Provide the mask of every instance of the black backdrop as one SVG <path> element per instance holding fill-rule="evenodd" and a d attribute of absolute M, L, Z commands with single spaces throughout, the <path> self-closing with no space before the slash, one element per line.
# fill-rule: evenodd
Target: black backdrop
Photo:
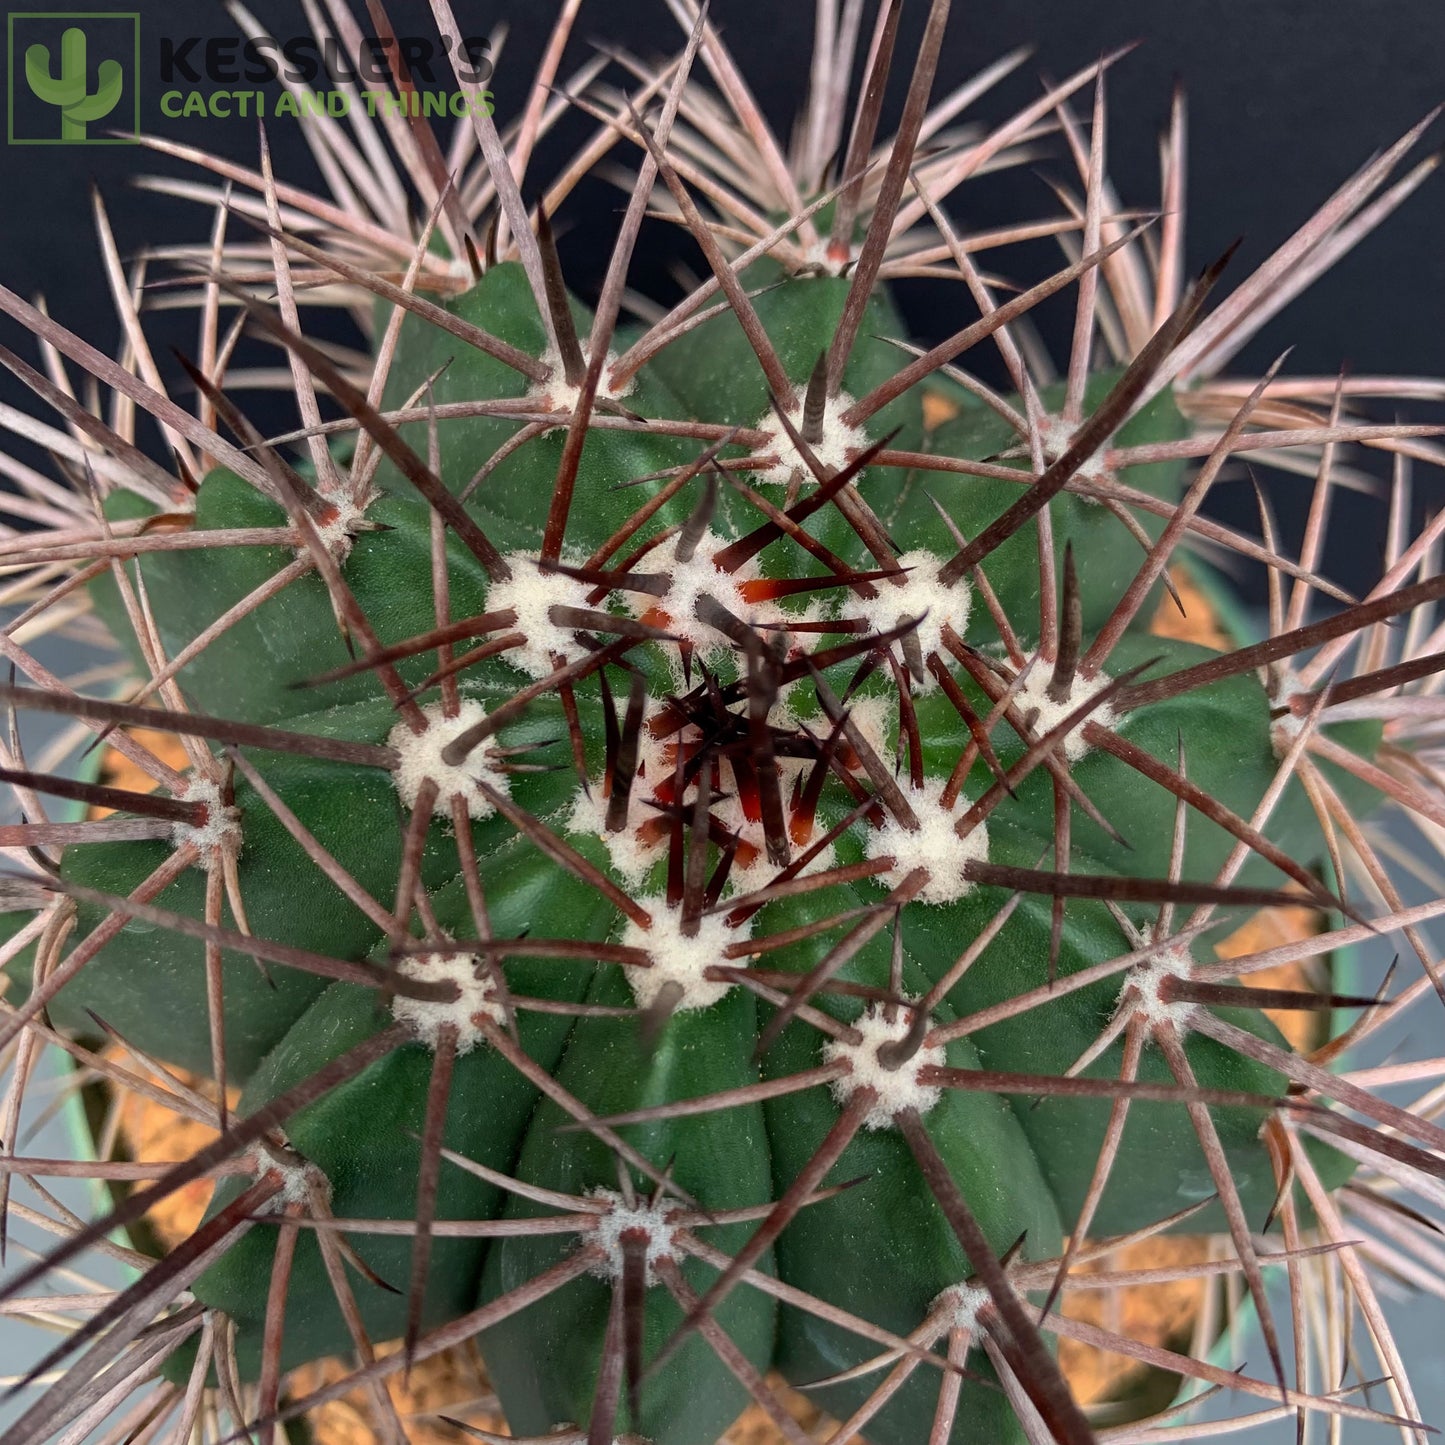
<path fill-rule="evenodd" d="M 1157 139 L 1176 79 L 1189 95 L 1188 257 L 1197 268 L 1242 234 L 1245 243 L 1229 271 L 1238 280 L 1293 230 L 1346 175 L 1445 98 L 1445 3 L 1430 0 L 958 0 L 940 68 L 937 95 L 1016 45 L 1032 45 L 1033 56 L 977 107 L 976 115 L 999 120 L 1037 94 L 1040 76 L 1062 76 L 1123 42 L 1144 42 L 1111 70 L 1108 82 L 1110 168 L 1125 204 L 1148 205 L 1157 198 Z M 95 246 L 88 182 L 99 183 L 122 249 L 201 238 L 210 216 L 196 207 L 139 193 L 126 183 L 135 171 L 179 170 L 135 148 L 6 147 L 0 154 L 0 280 L 26 297 L 42 292 L 55 316 L 109 349 L 118 339 Z M 1437 177 L 1251 344 L 1237 364 L 1257 370 L 1292 343 L 1291 372 L 1445 374 L 1445 179 Z M 769 115 L 782 132 L 805 87 L 813 17 L 808 0 L 714 0 L 712 10 Z M 142 7 L 142 127 L 255 163 L 255 122 L 165 120 L 160 114 L 159 38 L 234 34 L 232 22 L 213 0 L 146 0 Z M 555 9 L 549 0 L 457 0 L 464 30 L 483 34 L 502 21 L 511 30 L 492 82 L 500 121 L 517 114 Z M 586 0 L 564 73 L 602 36 L 652 56 L 677 48 L 681 37 L 661 0 Z M 1048 160 L 973 184 L 952 206 L 964 227 L 1050 212 L 1046 176 L 1069 176 L 1066 160 Z M 601 278 L 618 193 L 599 181 L 579 192 L 561 216 L 563 260 L 574 288 L 587 297 Z M 1366 586 L 1378 567 L 1382 529 L 1376 509 L 1346 500 L 1328 565 L 1346 585 Z M 666 298 L 672 261 L 698 262 L 688 243 L 665 226 L 645 229 L 635 282 Z M 905 313 L 923 338 L 954 329 L 962 312 L 957 291 L 920 286 L 903 296 Z M 269 126 L 278 174 L 304 180 L 315 174 L 294 120 Z M 256 14 L 279 35 L 305 29 L 296 0 L 255 0 Z M 1255 526 L 1246 488 L 1221 485 L 1210 500 L 1214 513 Z M 1275 498 L 1289 538 L 1297 529 L 1305 498 L 1304 484 L 1281 478 Z M 398 31 L 430 32 L 425 0 L 390 0 Z M 907 0 L 899 52 L 912 53 L 926 5 Z M 1042 273 L 1058 255 L 1042 249 L 1015 262 L 1021 280 Z M 1420 473 L 1417 510 L 1440 505 L 1439 475 Z M 1045 335 L 1064 337 L 1070 306 L 1044 315 Z M 0 339 L 33 359 L 34 345 L 6 321 Z M 27 404 L 17 383 L 0 375 L 0 402 Z M 537 176 L 565 152 L 559 143 L 539 154 Z M 186 347 L 193 335 L 161 324 L 160 337 Z M 284 426 L 285 414 L 261 402 L 258 420 Z M 0 445 L 34 462 L 20 442 L 0 437 Z M 1424 404 L 1411 404 L 1407 416 L 1435 420 Z M 87 0 L 89 10 L 128 7 Z M 167 377 L 180 370 L 162 351 Z M 1442 121 L 1426 145 L 1441 143 Z"/>

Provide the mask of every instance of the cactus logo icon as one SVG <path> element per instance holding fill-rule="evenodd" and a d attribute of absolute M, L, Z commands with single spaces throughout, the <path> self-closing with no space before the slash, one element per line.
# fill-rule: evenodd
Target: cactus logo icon
<path fill-rule="evenodd" d="M 133 142 L 139 130 L 139 92 L 140 15 L 111 12 L 11 12 L 8 17 L 8 139 L 10 144 L 121 144 Z"/>

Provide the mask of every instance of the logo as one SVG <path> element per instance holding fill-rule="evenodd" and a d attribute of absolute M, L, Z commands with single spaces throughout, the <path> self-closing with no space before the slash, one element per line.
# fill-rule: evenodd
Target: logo
<path fill-rule="evenodd" d="M 10 144 L 127 144 L 139 135 L 140 14 L 136 13 L 96 12 L 10 12 L 8 19 L 8 139 Z"/>

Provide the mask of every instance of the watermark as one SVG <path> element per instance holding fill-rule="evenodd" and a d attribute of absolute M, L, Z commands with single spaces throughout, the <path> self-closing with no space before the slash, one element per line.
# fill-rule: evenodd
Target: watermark
<path fill-rule="evenodd" d="M 493 114 L 493 99 L 490 91 L 415 91 L 399 93 L 364 91 L 357 95 L 345 90 L 292 92 L 287 90 L 274 95 L 265 90 L 174 90 L 162 92 L 159 110 L 168 118 L 210 118 L 214 119 L 323 116 L 344 117 L 356 110 L 371 116 L 446 117 L 459 118 L 471 114 Z"/>
<path fill-rule="evenodd" d="M 453 78 L 465 86 L 484 85 L 494 74 L 487 37 L 361 36 L 354 50 L 349 50 L 333 37 L 296 36 L 287 38 L 264 35 L 253 37 L 162 37 L 159 42 L 159 74 L 164 86 L 178 82 L 232 84 L 238 81 L 260 82 L 273 79 L 309 86 L 324 77 L 332 83 L 388 84 L 403 76 L 415 85 L 443 84 Z"/>
<path fill-rule="evenodd" d="M 8 17 L 8 138 L 11 144 L 110 144 L 134 142 L 144 122 L 339 117 L 364 111 L 369 117 L 450 118 L 493 114 L 491 42 L 483 36 L 361 35 L 348 47 L 331 36 L 149 36 L 143 53 L 139 13 L 11 12 Z"/>
<path fill-rule="evenodd" d="M 193 118 L 347 116 L 354 109 L 373 117 L 460 118 L 469 114 L 493 114 L 493 96 L 484 86 L 494 73 L 487 37 L 361 36 L 350 50 L 333 37 L 263 35 L 250 37 L 162 37 L 159 45 L 160 110 L 169 119 Z M 453 79 L 460 89 L 424 89 Z M 253 88 L 230 88 L 247 81 Z"/>
<path fill-rule="evenodd" d="M 141 54 L 140 14 L 103 12 L 9 12 L 7 19 L 8 91 L 7 138 L 11 145 L 94 145 L 134 143 L 141 128 L 140 70 Z"/>

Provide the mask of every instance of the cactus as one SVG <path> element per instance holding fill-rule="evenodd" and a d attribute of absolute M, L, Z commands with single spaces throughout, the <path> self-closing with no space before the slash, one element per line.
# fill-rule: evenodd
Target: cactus
<path fill-rule="evenodd" d="M 372 181 L 327 202 L 220 162 L 213 236 L 192 258 L 201 325 L 193 413 L 167 397 L 101 206 L 102 240 L 131 347 L 116 363 L 5 289 L 0 307 L 118 399 L 113 426 L 12 352 L 0 357 L 74 430 L 43 431 L 79 489 L 36 493 L 49 529 L 14 539 L 32 632 L 85 598 L 130 659 L 133 680 L 118 698 L 67 687 L 8 629 L 9 705 L 68 717 L 136 762 L 155 791 L 64 778 L 5 753 L 27 819 L 4 833 L 39 864 L 17 882 L 1 1038 L 16 1050 L 3 1179 L 42 1173 L 14 1132 L 36 1049 L 49 1040 L 123 1084 L 137 1060 L 166 1065 L 161 1094 L 216 1137 L 174 1166 L 98 1162 L 95 1178 L 140 1182 L 3 1284 L 9 1300 L 196 1180 L 216 1185 L 195 1234 L 98 1305 L 31 1369 L 12 1445 L 115 1419 L 119 1437 L 168 1418 L 188 1437 L 206 1396 L 262 1438 L 335 1396 L 475 1338 L 514 1435 L 708 1445 L 753 1401 L 796 1441 L 773 1370 L 876 1445 L 1097 1439 L 1056 1360 L 1057 1338 L 1083 1339 L 1263 1401 L 1262 1411 L 1411 1426 L 1419 1418 L 1358 1239 L 1421 1238 L 1438 1195 L 1440 1126 L 1332 1069 L 1345 1049 L 1441 987 L 1421 925 L 1445 904 L 1407 907 L 1373 825 L 1390 812 L 1432 841 L 1445 806 L 1432 766 L 1436 520 L 1415 537 L 1397 485 L 1385 571 L 1362 601 L 1319 567 L 1332 490 L 1368 447 L 1437 463 L 1436 427 L 1361 422 L 1349 405 L 1375 383 L 1220 375 L 1247 337 L 1427 173 L 1382 189 L 1417 134 L 1368 164 L 1318 217 L 1222 300 L 1227 257 L 1184 284 L 1180 228 L 1122 220 L 1104 175 L 1104 61 L 984 138 L 952 139 L 927 107 L 949 3 L 933 0 L 895 138 L 875 144 L 899 7 L 882 7 L 856 116 L 843 126 L 860 14 L 820 0 L 820 63 L 791 155 L 768 133 L 706 15 L 672 0 L 687 37 L 680 59 L 619 93 L 585 74 L 566 93 L 598 125 L 580 163 L 529 212 L 519 182 L 538 129 L 556 124 L 555 48 L 508 150 L 485 112 L 447 154 L 417 127 L 388 130 L 398 174 L 374 176 L 383 128 L 314 132 L 327 160 Z M 1266 1339 L 1255 1370 L 1227 1370 L 1061 1316 L 1057 1296 L 1102 1245 L 1174 1228 L 1216 1233 Z M 955 229 L 951 192 L 986 161 L 1010 161 L 1044 116 L 1060 125 L 1083 187 L 1041 230 L 1061 238 L 1066 266 L 1001 301 L 973 254 L 992 242 Z M 1150 633 L 1199 551 L 1260 566 L 1271 588 L 1269 635 L 1212 649 Z M 637 169 L 595 306 L 567 292 L 550 220 L 585 167 L 630 148 Z M 1315 479 L 1304 543 L 1290 556 L 1262 499 L 1258 537 L 1205 518 L 1200 503 L 1242 452 Z M 670 310 L 622 321 L 630 257 L 646 210 L 664 206 L 695 242 L 709 276 Z M 268 439 L 239 406 L 221 305 L 285 356 L 300 429 Z M 1356 1399 L 1305 1313 L 1310 1291 L 1346 1278 L 1392 1395 Z M 913 346 L 890 293 L 919 270 L 961 281 L 970 298 L 943 344 Z M 1399 934 L 1412 976 L 1375 994 L 1333 980 L 1328 960 L 1370 934 Z M 1306 941 L 1227 959 L 1219 926 L 1286 904 L 1316 915 Z M 1078 299 L 1065 377 L 1043 378 L 1021 327 L 1055 293 Z M 312 340 L 300 307 L 317 280 L 372 333 L 365 359 Z M 1300 1050 L 1275 1025 L 1279 1010 L 1344 1011 L 1347 1030 Z M 340 1384 L 288 1392 L 288 1371 L 331 1354 L 353 1361 Z M 1284 1269 L 1296 1304 L 1296 1357 L 1287 1357 L 1265 1271 Z M 1164 210 L 1182 188 L 1182 101 L 1165 144 Z M 135 445 L 134 407 L 164 429 L 170 466 Z M 1014 381 L 1005 396 L 964 369 L 990 347 Z M 1261 990 L 1250 974 L 1301 959 L 1317 971 Z M 46 795 L 117 811 L 53 823 Z M 171 733 L 186 765 L 152 752 L 135 728 Z M 426 219 L 408 221 L 401 177 L 416 183 Z"/>
<path fill-rule="evenodd" d="M 102 60 L 97 71 L 97 90 L 88 92 L 87 41 L 83 29 L 72 26 L 66 28 L 61 37 L 60 71 L 58 77 L 52 74 L 49 47 L 39 43 L 26 47 L 25 74 L 30 89 L 41 101 L 61 109 L 61 139 L 68 142 L 85 141 L 88 123 L 103 118 L 113 110 L 121 96 L 124 80 L 122 65 L 114 59 Z"/>

